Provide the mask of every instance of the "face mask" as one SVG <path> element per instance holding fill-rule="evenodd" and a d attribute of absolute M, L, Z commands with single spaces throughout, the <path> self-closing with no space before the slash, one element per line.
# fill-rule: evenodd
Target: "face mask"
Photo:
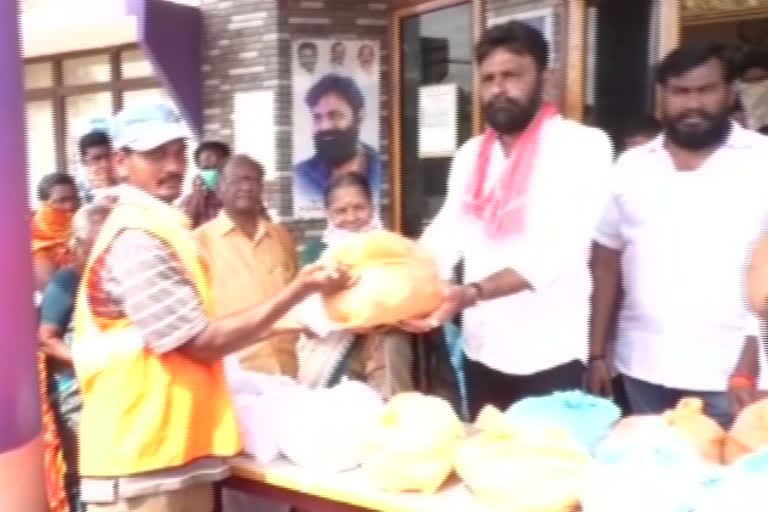
<path fill-rule="evenodd" d="M 317 156 L 331 166 L 337 166 L 346 163 L 356 155 L 358 147 L 358 134 L 357 129 L 353 127 L 346 130 L 329 130 L 317 133 L 315 136 L 315 145 Z"/>
<path fill-rule="evenodd" d="M 199 172 L 200 177 L 204 185 L 207 189 L 212 190 L 216 189 L 220 178 L 220 174 L 218 169 L 212 169 L 201 169 Z"/>
<path fill-rule="evenodd" d="M 740 89 L 740 97 L 751 129 L 758 129 L 768 124 L 768 80 L 751 83 L 742 83 Z"/>

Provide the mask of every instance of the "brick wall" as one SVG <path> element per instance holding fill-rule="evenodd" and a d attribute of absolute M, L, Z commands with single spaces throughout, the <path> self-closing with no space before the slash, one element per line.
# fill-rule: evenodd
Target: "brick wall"
<path fill-rule="evenodd" d="M 204 138 L 220 140 L 233 144 L 233 94 L 242 91 L 278 89 L 278 29 L 277 0 L 201 0 L 204 24 L 204 53 L 203 57 L 204 103 Z M 277 182 L 271 181 L 266 184 L 266 199 L 270 208 L 281 210 L 281 188 Z M 255 114 L 253 122 L 268 122 L 275 123 L 278 119 L 260 119 Z"/>

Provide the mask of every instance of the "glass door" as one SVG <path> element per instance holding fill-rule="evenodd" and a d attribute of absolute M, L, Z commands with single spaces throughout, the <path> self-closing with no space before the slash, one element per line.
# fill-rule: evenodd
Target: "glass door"
<path fill-rule="evenodd" d="M 471 2 L 444 1 L 438 0 L 416 9 L 410 9 L 395 15 L 395 60 L 393 135 L 393 207 L 396 227 L 409 236 L 418 236 L 440 208 L 445 197 L 449 166 L 455 149 L 472 135 L 473 103 L 472 89 L 473 79 L 472 51 L 473 39 L 473 11 Z"/>

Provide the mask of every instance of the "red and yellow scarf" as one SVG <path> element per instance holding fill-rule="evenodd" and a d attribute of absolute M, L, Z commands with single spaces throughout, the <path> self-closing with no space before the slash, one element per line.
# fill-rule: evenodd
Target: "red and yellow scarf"
<path fill-rule="evenodd" d="M 34 255 L 44 255 L 53 263 L 59 266 L 71 263 L 70 239 L 72 234 L 72 223 L 73 213 L 69 211 L 55 208 L 45 203 L 34 215 L 32 229 L 32 251 Z"/>
<path fill-rule="evenodd" d="M 488 237 L 494 241 L 522 231 L 525 224 L 525 205 L 528 188 L 533 174 L 543 126 L 558 114 L 554 104 L 544 103 L 536 116 L 512 146 L 506 149 L 508 156 L 505 169 L 497 183 L 486 188 L 491 157 L 495 143 L 500 140 L 499 134 L 490 129 L 485 132 L 481 141 L 475 168 L 468 182 L 463 203 L 464 214 L 481 222 Z"/>

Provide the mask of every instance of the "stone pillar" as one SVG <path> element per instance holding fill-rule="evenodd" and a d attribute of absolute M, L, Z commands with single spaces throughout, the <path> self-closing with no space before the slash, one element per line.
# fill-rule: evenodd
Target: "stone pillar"
<path fill-rule="evenodd" d="M 3 71 L 0 87 L 0 174 L 3 180 L 0 192 L 3 196 L 0 200 L 0 245 L 3 255 L 0 271 L 0 325 L 2 329 L 0 336 L 0 465 L 0 482 L 6 483 L 0 495 L 0 510 L 9 511 L 42 512 L 46 509 L 43 478 L 39 394 L 36 372 L 36 316 L 33 305 L 33 285 L 30 246 L 30 214 L 27 200 L 24 144 L 22 62 L 19 33 L 19 6 L 16 0 L 0 2 L 0 67 Z"/>

